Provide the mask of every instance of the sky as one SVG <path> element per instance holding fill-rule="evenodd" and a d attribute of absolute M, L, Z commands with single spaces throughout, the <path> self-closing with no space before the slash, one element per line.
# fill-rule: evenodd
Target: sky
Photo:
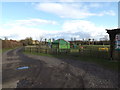
<path fill-rule="evenodd" d="M 113 29 L 118 28 L 118 2 L 76 2 L 72 1 L 74 2 L 2 2 L 2 19 L 1 17 L 2 24 L 0 28 L 0 38 L 8 37 L 8 39 L 12 39 L 19 40 L 24 39 L 27 37 L 31 37 L 38 40 L 42 37 L 42 38 L 46 38 L 48 39 L 53 38 L 57 39 L 62 38 L 66 40 L 70 40 L 71 38 L 75 38 L 78 40 L 85 39 L 89 39 L 89 38 L 97 40 L 106 36 L 108 36 L 105 29 Z"/>

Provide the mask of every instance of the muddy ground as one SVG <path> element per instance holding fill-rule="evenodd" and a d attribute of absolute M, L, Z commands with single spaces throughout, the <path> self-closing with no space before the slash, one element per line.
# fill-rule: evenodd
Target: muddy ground
<path fill-rule="evenodd" d="M 22 54 L 22 48 L 17 48 L 19 49 L 10 50 L 3 54 L 2 69 L 2 87 L 5 88 L 84 88 L 82 89 L 89 88 L 118 88 L 118 73 L 114 71 L 106 70 L 103 68 L 95 64 L 91 63 L 83 62 L 74 60 L 60 59 L 53 57 L 42 56 L 30 55 L 26 55 Z M 16 69 L 23 66 L 27 66 L 30 68 L 24 69 Z"/>

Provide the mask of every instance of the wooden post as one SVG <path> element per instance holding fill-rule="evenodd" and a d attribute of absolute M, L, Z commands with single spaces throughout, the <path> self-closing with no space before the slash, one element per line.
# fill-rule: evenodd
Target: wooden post
<path fill-rule="evenodd" d="M 31 46 L 30 48 L 30 53 L 31 51 Z"/>
<path fill-rule="evenodd" d="M 41 53 L 41 48 L 39 46 L 39 53 Z"/>
<path fill-rule="evenodd" d="M 26 47 L 24 45 L 24 52 L 26 52 Z"/>
<path fill-rule="evenodd" d="M 114 48 L 115 44 L 114 46 L 115 42 L 115 34 L 111 34 L 113 33 L 109 34 L 110 40 L 110 57 L 112 61 L 113 59 Z"/>
<path fill-rule="evenodd" d="M 79 49 L 79 54 L 80 52 L 80 47 Z"/>
<path fill-rule="evenodd" d="M 47 47 L 45 50 L 45 51 L 47 55 Z"/>
<path fill-rule="evenodd" d="M 38 54 L 38 48 L 36 46 L 36 51 Z"/>

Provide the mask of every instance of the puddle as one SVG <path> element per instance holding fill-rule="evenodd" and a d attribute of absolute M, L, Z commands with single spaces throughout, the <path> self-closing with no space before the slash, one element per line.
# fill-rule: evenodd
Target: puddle
<path fill-rule="evenodd" d="M 18 67 L 17 70 L 26 69 L 30 68 L 28 66 L 24 66 L 22 67 Z"/>

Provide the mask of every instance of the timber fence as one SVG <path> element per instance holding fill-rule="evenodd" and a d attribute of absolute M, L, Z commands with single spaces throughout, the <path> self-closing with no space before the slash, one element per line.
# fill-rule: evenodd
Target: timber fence
<path fill-rule="evenodd" d="M 35 53 L 39 53 L 52 54 L 63 54 L 78 55 L 83 56 L 87 57 L 87 56 L 91 57 L 95 57 L 109 59 L 110 55 L 109 57 L 109 50 L 105 51 L 107 50 L 99 50 L 85 49 L 64 49 L 50 48 L 43 48 L 32 46 L 25 46 L 24 49 L 25 52 Z"/>

